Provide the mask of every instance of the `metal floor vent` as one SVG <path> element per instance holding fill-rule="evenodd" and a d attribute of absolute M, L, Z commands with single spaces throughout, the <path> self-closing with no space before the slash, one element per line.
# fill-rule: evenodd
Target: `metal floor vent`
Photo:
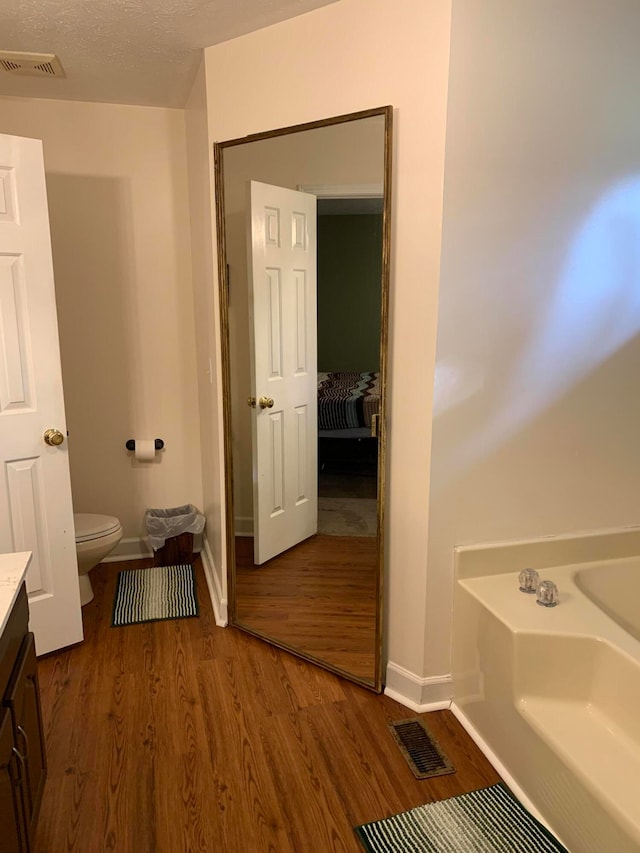
<path fill-rule="evenodd" d="M 417 717 L 389 723 L 389 728 L 400 749 L 417 779 L 424 779 L 456 772 L 454 767 L 442 751 L 438 743 L 429 731 L 421 718 Z"/>

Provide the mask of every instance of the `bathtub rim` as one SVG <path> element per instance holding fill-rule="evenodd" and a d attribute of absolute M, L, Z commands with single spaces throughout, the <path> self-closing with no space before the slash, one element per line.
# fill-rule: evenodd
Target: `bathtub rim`
<path fill-rule="evenodd" d="M 532 538 L 524 538 L 492 542 L 461 544 L 454 547 L 454 581 L 477 577 L 518 572 L 523 568 L 533 568 L 539 571 L 557 567 L 576 566 L 640 556 L 640 525 L 628 527 L 583 531 Z"/>
<path fill-rule="evenodd" d="M 521 634 L 581 638 L 599 642 L 626 659 L 635 667 L 640 668 L 640 642 L 581 589 L 576 580 L 581 571 L 637 561 L 640 569 L 640 528 L 579 536 L 568 536 L 555 539 L 500 543 L 496 545 L 464 546 L 455 549 L 455 587 L 453 635 L 455 645 L 464 641 L 465 634 L 458 603 L 459 591 L 463 590 L 515 635 Z M 454 664 L 452 712 L 522 803 L 569 849 L 561 834 L 538 809 L 493 748 L 467 715 L 463 692 L 458 691 L 460 680 Z M 542 577 L 557 581 L 562 600 L 557 608 L 537 607 L 534 597 L 525 595 L 518 590 L 518 572 L 525 567 L 537 568 Z M 564 561 L 568 554 L 582 558 L 568 563 Z M 553 545 L 560 545 L 554 557 Z M 590 559 L 583 559 L 586 551 Z M 514 563 L 516 556 L 522 562 Z"/>

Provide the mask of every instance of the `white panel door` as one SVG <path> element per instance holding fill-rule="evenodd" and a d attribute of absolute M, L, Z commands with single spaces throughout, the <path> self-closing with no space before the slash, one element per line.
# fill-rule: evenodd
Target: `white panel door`
<path fill-rule="evenodd" d="M 0 135 L 0 466 L 0 552 L 33 552 L 26 579 L 30 613 L 30 630 L 34 631 L 37 654 L 42 654 L 83 640 L 75 543 L 51 251 L 42 148 L 41 141 Z M 60 446 L 48 446 L 43 439 L 47 429 L 57 429 L 65 439 Z"/>
<path fill-rule="evenodd" d="M 251 212 L 248 237 L 251 320 L 252 397 L 257 401 L 252 415 L 254 519 L 254 562 L 259 565 L 317 532 L 317 337 L 316 200 L 313 195 L 251 181 L 248 187 L 248 208 Z"/>

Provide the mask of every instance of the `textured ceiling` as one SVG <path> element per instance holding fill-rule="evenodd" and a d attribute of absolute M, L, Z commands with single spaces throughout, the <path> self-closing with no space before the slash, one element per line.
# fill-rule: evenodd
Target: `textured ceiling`
<path fill-rule="evenodd" d="M 67 78 L 40 78 L 17 76 L 0 70 L 0 95 L 94 101 L 175 107 L 183 107 L 199 63 L 199 50 L 329 4 L 336 0 L 186 0 L 0 0 L 0 49 L 57 54 L 64 68 Z"/>

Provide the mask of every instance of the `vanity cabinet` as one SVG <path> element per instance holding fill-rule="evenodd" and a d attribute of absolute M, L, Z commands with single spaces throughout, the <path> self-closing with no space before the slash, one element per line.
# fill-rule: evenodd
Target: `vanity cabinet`
<path fill-rule="evenodd" d="M 28 853 L 31 848 L 46 775 L 46 759 L 39 694 L 34 638 L 28 631 L 28 605 L 24 584 L 17 597 L 0 640 L 0 694 L 2 701 L 0 708 L 0 814 L 2 818 L 2 830 L 0 834 L 0 853 Z"/>

